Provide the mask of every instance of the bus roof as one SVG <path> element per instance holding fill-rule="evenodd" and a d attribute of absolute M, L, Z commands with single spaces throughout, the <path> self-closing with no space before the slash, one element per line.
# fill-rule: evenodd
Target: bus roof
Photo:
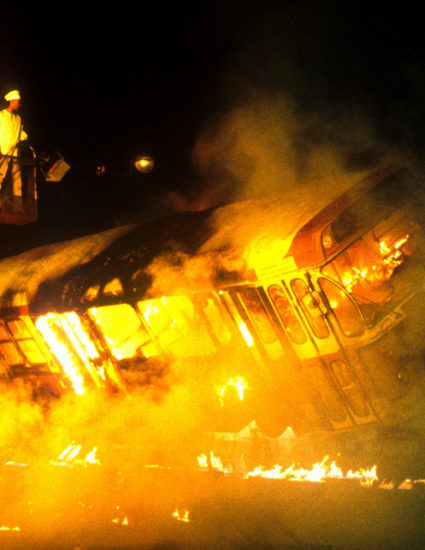
<path fill-rule="evenodd" d="M 370 196 L 370 206 L 366 200 L 360 201 L 358 209 L 354 207 L 355 203 L 374 189 L 382 188 L 383 192 L 388 193 L 387 201 L 404 199 L 403 193 L 406 193 L 406 187 L 412 175 L 408 169 L 388 166 L 384 166 L 372 172 L 353 186 L 349 188 L 314 216 L 294 235 L 288 255 L 292 257 L 297 268 L 305 268 L 320 265 L 332 256 L 336 255 L 361 233 L 370 228 L 366 223 L 371 221 L 365 219 L 363 224 L 358 222 L 362 217 L 367 218 L 366 213 L 362 213 L 361 208 L 371 210 L 373 215 L 373 209 L 384 209 L 385 196 Z M 346 211 L 348 215 L 345 224 L 353 226 L 352 231 L 345 231 L 345 236 L 335 240 L 332 230 L 336 229 L 336 222 L 340 221 L 339 226 L 344 222 L 343 216 Z M 325 233 L 330 241 L 326 249 L 323 244 L 323 237 Z M 375 191 L 372 195 L 379 195 Z"/>
<path fill-rule="evenodd" d="M 0 308 L 5 312 L 28 311 L 35 314 L 51 311 L 66 311 L 117 302 L 142 299 L 148 291 L 152 295 L 173 294 L 195 289 L 206 289 L 255 279 L 261 271 L 261 262 L 266 267 L 291 255 L 301 246 L 305 246 L 304 256 L 313 255 L 320 230 L 332 216 L 362 189 L 370 187 L 382 171 L 364 179 L 364 173 L 357 173 L 332 180 L 314 182 L 313 186 L 294 185 L 284 191 L 268 196 L 211 208 L 200 212 L 184 212 L 147 223 L 129 225 L 66 242 L 47 245 L 0 261 Z M 344 192 L 360 179 L 360 183 L 353 194 Z"/>

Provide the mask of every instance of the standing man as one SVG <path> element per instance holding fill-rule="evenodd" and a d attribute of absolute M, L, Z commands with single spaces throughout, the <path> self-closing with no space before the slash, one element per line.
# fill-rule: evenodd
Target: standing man
<path fill-rule="evenodd" d="M 22 197 L 22 178 L 20 166 L 17 160 L 18 154 L 18 144 L 28 138 L 26 133 L 23 128 L 20 116 L 16 113 L 21 105 L 21 99 L 19 90 L 12 90 L 4 96 L 9 103 L 8 107 L 0 111 L 0 190 L 6 177 L 9 173 L 11 175 L 13 195 Z"/>

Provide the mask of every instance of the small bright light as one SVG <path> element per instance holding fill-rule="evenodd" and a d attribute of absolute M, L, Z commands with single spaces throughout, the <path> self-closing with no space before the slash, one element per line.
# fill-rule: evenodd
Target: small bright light
<path fill-rule="evenodd" d="M 146 173 L 151 172 L 154 166 L 154 160 L 149 156 L 145 156 L 138 157 L 134 162 L 134 166 L 139 172 Z"/>

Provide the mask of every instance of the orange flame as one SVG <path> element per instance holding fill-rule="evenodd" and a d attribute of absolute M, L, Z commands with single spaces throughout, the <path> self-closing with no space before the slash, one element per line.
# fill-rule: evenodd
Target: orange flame
<path fill-rule="evenodd" d="M 61 321 L 61 317 L 50 312 L 49 314 L 39 317 L 36 322 L 36 327 L 41 333 L 54 356 L 58 359 L 62 366 L 65 373 L 69 378 L 76 394 L 80 395 L 84 394 L 86 390 L 84 384 L 83 378 L 79 370 L 79 365 L 65 343 L 61 342 L 54 329 L 55 325 L 60 325 L 66 332 L 70 330 L 66 322 Z"/>
<path fill-rule="evenodd" d="M 175 509 L 173 513 L 172 512 L 172 517 L 179 521 L 186 523 L 190 522 L 189 513 L 190 512 L 186 509 L 182 515 L 178 509 Z"/>
<path fill-rule="evenodd" d="M 198 456 L 197 458 L 198 464 L 201 469 L 207 470 L 224 471 L 223 463 L 220 457 L 215 456 L 211 450 L 209 457 L 204 454 Z"/>
<path fill-rule="evenodd" d="M 325 464 L 330 459 L 327 455 L 320 463 L 315 463 L 310 470 L 302 468 L 295 468 L 294 464 L 285 470 L 278 464 L 271 469 L 267 470 L 261 466 L 254 469 L 245 476 L 246 478 L 253 477 L 258 477 L 276 479 L 284 479 L 292 481 L 324 482 L 327 479 L 355 479 L 359 480 L 361 485 L 365 486 L 369 486 L 378 480 L 376 472 L 377 466 L 374 466 L 370 469 L 361 469 L 354 472 L 350 469 L 344 477 L 342 470 L 333 462 L 329 467 Z"/>
<path fill-rule="evenodd" d="M 255 477 L 294 481 L 323 482 L 329 479 L 354 479 L 359 481 L 362 486 L 371 486 L 374 482 L 378 480 L 376 465 L 369 469 L 361 468 L 356 471 L 349 470 L 344 476 L 341 468 L 336 465 L 335 461 L 328 465 L 329 456 L 325 456 L 322 461 L 314 464 L 311 469 L 296 467 L 294 463 L 285 469 L 280 465 L 276 465 L 268 469 L 260 465 L 242 476 L 246 479 Z M 204 454 L 197 457 L 199 467 L 204 470 L 219 471 L 225 473 L 234 473 L 232 470 L 224 466 L 222 460 L 211 451 L 209 457 Z"/>
<path fill-rule="evenodd" d="M 254 344 L 254 340 L 245 323 L 241 320 L 240 322 L 239 320 L 239 329 L 248 346 L 252 348 Z"/>
<path fill-rule="evenodd" d="M 58 456 L 57 460 L 51 461 L 51 464 L 58 466 L 72 466 L 77 464 L 86 466 L 89 464 L 100 464 L 99 460 L 96 458 L 97 448 L 96 446 L 86 455 L 84 459 L 78 458 L 81 452 L 82 446 L 72 443 Z"/>
<path fill-rule="evenodd" d="M 226 384 L 217 387 L 217 391 L 221 406 L 224 406 L 224 399 L 228 388 L 232 387 L 236 388 L 237 393 L 240 401 L 244 400 L 244 392 L 248 387 L 243 377 L 238 376 L 229 379 Z"/>
<path fill-rule="evenodd" d="M 396 268 L 400 266 L 404 261 L 405 257 L 401 249 L 408 241 L 411 235 L 406 235 L 399 239 L 393 245 L 391 249 L 384 239 L 378 243 L 379 249 L 379 258 L 376 263 L 369 267 L 360 268 L 353 266 L 350 273 L 346 273 L 343 279 L 343 283 L 350 292 L 358 282 L 367 282 L 373 285 L 376 285 L 389 280 L 392 276 Z"/>

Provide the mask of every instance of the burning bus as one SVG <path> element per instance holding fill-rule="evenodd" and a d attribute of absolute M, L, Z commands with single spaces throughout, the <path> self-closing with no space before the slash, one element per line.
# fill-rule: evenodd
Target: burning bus
<path fill-rule="evenodd" d="M 57 398 L 69 391 L 81 396 L 93 390 L 124 392 L 155 386 L 165 392 L 172 372 L 192 386 L 194 399 L 203 405 L 206 424 L 216 431 L 236 431 L 254 418 L 264 432 L 277 436 L 290 425 L 297 434 L 342 432 L 366 425 L 394 426 L 420 416 L 424 406 L 424 351 L 421 340 L 424 311 L 423 212 L 412 173 L 402 168 L 384 167 L 367 174 L 331 197 L 317 196 L 307 209 L 300 200 L 293 219 L 275 197 L 266 200 L 266 219 L 273 238 L 265 239 L 266 227 L 249 217 L 259 204 L 264 212 L 264 199 L 174 215 L 159 221 L 121 227 L 64 243 L 45 246 L 1 261 L 0 295 L 0 371 L 2 381 L 29 386 L 36 398 Z M 250 246 L 234 246 L 234 234 L 241 223 L 247 223 Z M 225 212 L 227 222 L 218 233 L 216 224 Z"/>

